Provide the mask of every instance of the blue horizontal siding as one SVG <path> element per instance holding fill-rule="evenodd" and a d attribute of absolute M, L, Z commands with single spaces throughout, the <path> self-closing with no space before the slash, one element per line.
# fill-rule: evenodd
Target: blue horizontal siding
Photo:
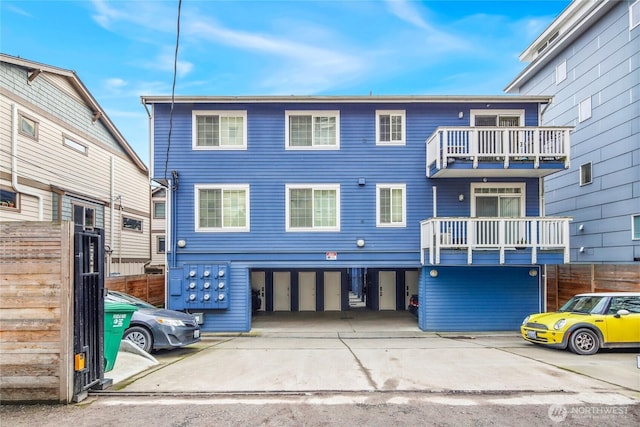
<path fill-rule="evenodd" d="M 323 262 L 326 251 L 338 252 L 338 262 L 350 265 L 388 265 L 391 257 L 398 266 L 414 266 L 419 263 L 420 221 L 433 216 L 432 185 L 438 185 L 439 195 L 453 190 L 456 202 L 449 207 L 439 206 L 438 215 L 469 216 L 469 197 L 465 203 L 457 202 L 457 191 L 469 192 L 469 180 L 461 180 L 448 189 L 443 180 L 430 180 L 425 177 L 426 140 L 438 126 L 468 125 L 469 110 L 486 108 L 485 104 L 429 104 L 423 103 L 389 104 L 379 103 L 339 104 L 190 104 L 175 104 L 168 162 L 165 170 L 169 126 L 167 105 L 155 105 L 154 110 L 154 169 L 156 178 L 170 177 L 172 169 L 178 171 L 179 181 L 176 193 L 176 238 L 188 240 L 187 248 L 179 251 L 176 262 L 183 262 L 180 257 L 207 254 L 239 262 L 250 259 L 259 262 L 291 262 L 308 263 Z M 194 185 L 209 183 L 249 184 L 250 188 L 250 233 L 195 233 Z M 341 185 L 341 219 L 339 232 L 285 232 L 285 185 L 292 183 L 332 183 Z M 206 110 L 247 110 L 248 149 L 239 151 L 192 151 L 191 146 L 191 121 L 193 109 Z M 340 149 L 325 151 L 285 151 L 285 110 L 340 110 Z M 376 228 L 376 187 L 378 183 L 405 183 L 407 190 L 406 228 Z M 406 110 L 406 145 L 395 147 L 375 146 L 375 110 Z M 528 179 L 527 192 L 533 199 L 527 203 L 527 215 L 536 215 L 538 210 L 537 179 Z M 536 125 L 537 104 L 526 104 L 526 125 Z M 509 103 L 502 105 L 493 104 L 491 108 L 524 108 L 521 104 Z M 354 243 L 361 238 L 366 239 L 365 247 L 358 251 Z M 359 177 L 367 180 L 364 186 L 358 185 Z M 464 121 L 458 118 L 458 111 L 464 111 Z"/>
<path fill-rule="evenodd" d="M 541 292 L 539 268 L 535 266 L 511 267 L 437 267 L 423 267 L 419 287 L 419 327 L 425 331 L 517 331 L 524 317 L 540 310 Z M 437 277 L 430 277 L 431 270 L 437 271 Z M 536 270 L 537 276 L 530 276 L 530 270 Z"/>

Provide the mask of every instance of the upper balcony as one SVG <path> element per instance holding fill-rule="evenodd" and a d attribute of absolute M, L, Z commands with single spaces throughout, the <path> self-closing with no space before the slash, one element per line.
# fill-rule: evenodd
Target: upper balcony
<path fill-rule="evenodd" d="M 489 177 L 541 177 L 569 168 L 571 127 L 438 127 L 427 141 L 426 176 L 432 178 Z"/>
<path fill-rule="evenodd" d="M 453 264 L 559 264 L 569 262 L 569 224 L 571 218 L 563 217 L 480 218 L 467 217 L 438 217 L 421 221 L 421 261 L 422 265 Z"/>

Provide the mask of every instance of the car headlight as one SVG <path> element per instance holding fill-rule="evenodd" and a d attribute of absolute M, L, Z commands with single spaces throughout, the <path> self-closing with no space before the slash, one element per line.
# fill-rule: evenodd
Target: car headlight
<path fill-rule="evenodd" d="M 182 320 L 159 317 L 155 319 L 157 320 L 156 321 L 161 324 L 171 326 L 185 326 L 185 325 Z"/>
<path fill-rule="evenodd" d="M 564 327 L 566 323 L 566 319 L 559 319 L 554 325 L 554 329 L 557 330 L 558 330 Z"/>
<path fill-rule="evenodd" d="M 529 320 L 531 316 L 529 315 L 530 316 L 526 316 L 523 321 L 522 324 L 525 325 Z"/>

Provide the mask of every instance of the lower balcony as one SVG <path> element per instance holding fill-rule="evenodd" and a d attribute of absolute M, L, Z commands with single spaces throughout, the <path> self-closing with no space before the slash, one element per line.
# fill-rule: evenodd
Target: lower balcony
<path fill-rule="evenodd" d="M 421 221 L 421 261 L 422 265 L 454 264 L 560 264 L 569 262 L 569 222 L 572 218 L 560 217 L 487 218 L 453 217 L 438 217 Z"/>

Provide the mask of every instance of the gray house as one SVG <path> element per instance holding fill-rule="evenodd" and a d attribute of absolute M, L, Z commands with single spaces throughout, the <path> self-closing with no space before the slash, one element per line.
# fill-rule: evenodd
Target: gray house
<path fill-rule="evenodd" d="M 546 215 L 572 217 L 570 245 L 571 263 L 626 263 L 640 261 L 640 1 L 582 1 L 574 0 L 542 34 L 521 54 L 520 60 L 529 64 L 506 88 L 506 92 L 524 95 L 553 94 L 553 103 L 543 112 L 542 125 L 575 126 L 571 141 L 571 168 L 544 178 Z"/>

